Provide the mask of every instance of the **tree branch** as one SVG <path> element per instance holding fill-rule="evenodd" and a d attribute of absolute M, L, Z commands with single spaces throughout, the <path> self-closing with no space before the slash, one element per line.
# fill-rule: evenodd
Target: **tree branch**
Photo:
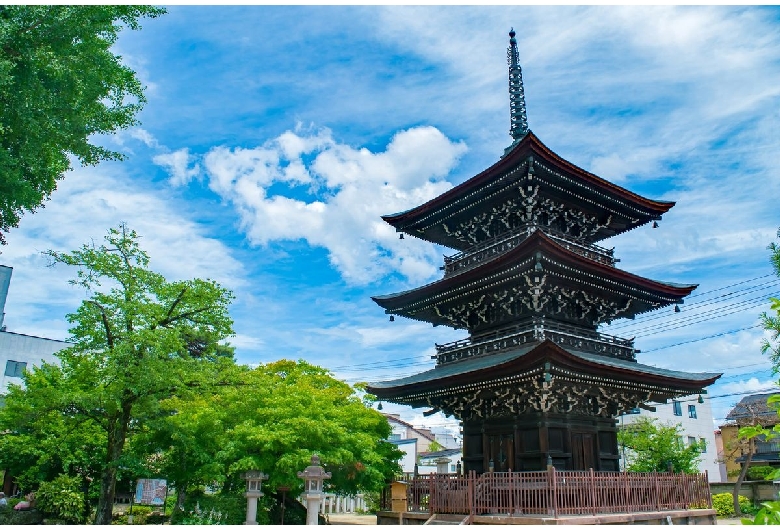
<path fill-rule="evenodd" d="M 115 337 L 111 330 L 110 324 L 104 307 L 96 301 L 92 300 L 88 300 L 87 302 L 92 304 L 99 308 L 101 313 L 102 321 L 106 334 L 107 343 L 110 350 L 114 350 L 114 341 Z"/>

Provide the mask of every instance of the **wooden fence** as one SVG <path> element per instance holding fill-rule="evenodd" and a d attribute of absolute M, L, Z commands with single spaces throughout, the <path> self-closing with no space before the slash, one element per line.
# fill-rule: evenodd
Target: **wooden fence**
<path fill-rule="evenodd" d="M 450 474 L 419 475 L 407 482 L 407 511 L 443 514 L 462 514 L 479 515 L 486 514 L 579 515 L 671 510 L 712 507 L 707 474 L 641 473 L 578 471 L 559 471 L 552 469 L 548 471 L 529 472 L 487 473 L 479 475 L 473 472 L 464 477 Z"/>

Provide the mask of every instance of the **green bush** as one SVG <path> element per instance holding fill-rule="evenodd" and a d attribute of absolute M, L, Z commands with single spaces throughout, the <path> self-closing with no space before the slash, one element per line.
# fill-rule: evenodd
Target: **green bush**
<path fill-rule="evenodd" d="M 19 511 L 11 510 L 0 512 L 0 525 L 35 525 L 42 524 L 44 519 L 43 513 L 36 509 L 32 510 Z"/>
<path fill-rule="evenodd" d="M 142 525 L 147 523 L 147 520 L 153 511 L 152 507 L 141 505 L 133 505 L 132 507 L 133 525 Z M 115 516 L 112 521 L 112 524 L 123 525 L 130 524 L 129 521 L 130 510 L 128 508 L 128 511 L 119 516 Z"/>
<path fill-rule="evenodd" d="M 85 521 L 85 505 L 84 498 L 81 488 L 81 479 L 77 477 L 72 477 L 62 474 L 50 482 L 42 482 L 36 493 L 36 507 L 44 513 L 71 523 L 81 523 Z"/>
<path fill-rule="evenodd" d="M 246 498 L 240 493 L 231 493 L 209 494 L 198 492 L 187 496 L 184 505 L 184 510 L 175 510 L 170 518 L 171 524 L 203 524 L 242 525 L 246 518 Z M 264 498 L 260 498 L 258 503 L 257 522 L 261 524 L 268 524 L 268 513 L 263 507 Z"/>
<path fill-rule="evenodd" d="M 717 515 L 723 517 L 731 517 L 735 515 L 733 503 L 733 493 L 722 493 L 718 494 L 712 495 L 712 503 Z M 747 497 L 740 495 L 738 498 L 741 511 L 748 513 L 752 511 L 752 504 Z"/>
<path fill-rule="evenodd" d="M 741 521 L 743 525 L 780 525 L 780 501 L 763 502 L 759 511 L 755 515 L 754 519 L 743 518 Z"/>
<path fill-rule="evenodd" d="M 769 475 L 774 474 L 775 468 L 768 466 L 752 466 L 747 470 L 746 477 L 749 480 L 765 480 Z"/>

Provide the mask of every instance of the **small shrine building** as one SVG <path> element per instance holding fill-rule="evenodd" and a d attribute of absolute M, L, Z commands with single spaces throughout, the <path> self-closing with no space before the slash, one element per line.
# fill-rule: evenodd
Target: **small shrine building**
<path fill-rule="evenodd" d="M 541 471 L 551 464 L 560 470 L 619 471 L 616 414 L 703 391 L 723 374 L 678 372 L 638 363 L 633 340 L 599 333 L 599 325 L 681 303 L 696 287 L 649 279 L 617 268 L 613 250 L 599 245 L 608 238 L 661 219 L 675 204 L 646 198 L 594 175 L 555 154 L 528 127 L 522 78 L 516 39 L 512 30 L 508 52 L 512 144 L 495 164 L 432 200 L 407 211 L 382 217 L 399 232 L 453 249 L 458 253 L 444 258 L 444 278 L 412 290 L 372 298 L 389 314 L 468 331 L 468 338 L 436 347 L 436 367 L 413 376 L 369 384 L 369 391 L 382 400 L 441 412 L 463 422 L 463 471 Z"/>

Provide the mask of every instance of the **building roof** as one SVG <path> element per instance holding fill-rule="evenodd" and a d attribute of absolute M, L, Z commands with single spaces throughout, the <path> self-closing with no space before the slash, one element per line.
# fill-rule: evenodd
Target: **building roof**
<path fill-rule="evenodd" d="M 409 429 L 416 433 L 420 438 L 424 438 L 430 441 L 435 441 L 435 436 L 431 433 L 429 433 L 415 427 L 411 424 L 400 419 L 399 415 L 387 413 L 382 413 L 387 419 L 390 422 L 396 423 Z"/>
<path fill-rule="evenodd" d="M 427 460 L 431 459 L 444 458 L 451 456 L 461 455 L 462 451 L 462 448 L 455 448 L 453 449 L 446 449 L 438 451 L 428 452 L 422 452 L 418 455 L 421 459 L 425 459 Z"/>
<path fill-rule="evenodd" d="M 657 201 L 648 199 L 599 177 L 563 159 L 542 143 L 530 130 L 507 154 L 492 166 L 457 186 L 421 205 L 403 212 L 382 216 L 384 220 L 399 230 L 419 238 L 453 248 L 464 250 L 467 246 L 437 228 L 443 220 L 472 205 L 495 196 L 498 189 L 515 183 L 527 175 L 517 169 L 538 168 L 550 175 L 555 175 L 556 187 L 563 194 L 568 188 L 572 199 L 583 205 L 588 204 L 624 214 L 624 221 L 610 220 L 592 240 L 600 240 L 634 228 L 659 217 L 674 206 L 675 202 Z"/>
<path fill-rule="evenodd" d="M 779 422 L 778 411 L 767 403 L 768 398 L 779 393 L 773 393 L 755 394 L 743 397 L 726 416 L 726 420 L 732 422 L 739 424 L 750 424 L 758 422 L 763 425 L 773 425 Z"/>

